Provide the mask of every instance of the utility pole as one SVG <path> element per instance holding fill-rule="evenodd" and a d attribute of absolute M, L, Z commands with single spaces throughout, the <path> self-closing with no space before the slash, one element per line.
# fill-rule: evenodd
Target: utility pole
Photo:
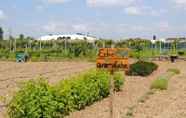
<path fill-rule="evenodd" d="M 105 48 L 105 40 L 103 40 L 103 48 Z"/>
<path fill-rule="evenodd" d="M 11 42 L 12 38 L 11 40 L 12 35 L 11 37 L 12 33 L 11 28 L 9 28 L 9 43 L 10 53 L 12 50 L 11 51 L 12 47 L 12 40 Z"/>
<path fill-rule="evenodd" d="M 16 37 L 14 40 L 14 52 L 16 52 L 16 47 L 17 49 L 16 44 Z"/>
<path fill-rule="evenodd" d="M 65 53 L 67 50 L 67 38 L 65 38 Z"/>
<path fill-rule="evenodd" d="M 162 44 L 161 40 L 159 40 L 160 46 L 160 54 L 161 56 L 162 48 Z"/>
<path fill-rule="evenodd" d="M 42 47 L 41 40 L 39 40 L 40 50 L 41 52 Z"/>
<path fill-rule="evenodd" d="M 108 69 L 109 69 L 110 75 L 110 118 L 114 118 L 114 83 L 113 79 L 114 71 L 113 65 L 110 65 Z"/>

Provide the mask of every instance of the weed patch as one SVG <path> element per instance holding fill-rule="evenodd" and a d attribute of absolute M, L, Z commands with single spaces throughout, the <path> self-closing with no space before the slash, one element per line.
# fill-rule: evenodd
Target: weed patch
<path fill-rule="evenodd" d="M 168 87 L 168 79 L 160 78 L 157 79 L 152 82 L 151 89 L 153 89 L 166 90 Z"/>
<path fill-rule="evenodd" d="M 168 72 L 172 72 L 174 74 L 180 74 L 181 73 L 179 69 L 173 68 L 171 68 L 166 71 Z"/>

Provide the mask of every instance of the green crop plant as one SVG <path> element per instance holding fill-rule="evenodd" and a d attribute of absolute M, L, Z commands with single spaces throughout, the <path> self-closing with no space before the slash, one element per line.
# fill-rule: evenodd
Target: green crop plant
<path fill-rule="evenodd" d="M 60 116 L 60 114 L 58 114 L 58 103 L 56 100 L 51 88 L 48 84 L 47 82 L 42 79 L 38 79 L 40 80 L 34 81 L 33 80 L 26 83 L 21 90 L 16 93 L 16 94 L 13 98 L 8 105 L 8 113 L 10 118 L 39 118 L 43 117 L 48 118 L 52 118 Z"/>
<path fill-rule="evenodd" d="M 170 68 L 166 71 L 169 72 L 170 72 L 174 74 L 180 74 L 181 73 L 179 69 L 175 68 Z"/>
<path fill-rule="evenodd" d="M 135 63 L 130 65 L 130 68 L 128 74 L 129 75 L 139 76 L 137 75 L 141 76 L 148 76 L 149 75 L 158 68 L 158 65 L 152 62 L 140 61 L 139 61 Z"/>
<path fill-rule="evenodd" d="M 108 72 L 103 70 L 98 71 L 94 69 L 93 69 L 86 72 L 69 78 L 61 81 L 56 85 L 51 86 L 43 79 L 33 80 L 26 82 L 23 86 L 15 95 L 9 103 L 8 106 L 8 113 L 10 118 L 62 118 L 70 113 L 76 110 L 80 110 L 91 104 L 108 96 L 109 95 L 110 85 L 110 76 Z M 115 86 L 115 90 L 121 90 L 120 86 L 121 87 L 123 83 L 123 77 L 120 73 L 116 73 L 114 76 Z"/>
<path fill-rule="evenodd" d="M 158 78 L 152 82 L 150 89 L 151 88 L 152 89 L 165 90 L 168 88 L 168 78 L 164 77 L 160 77 Z"/>
<path fill-rule="evenodd" d="M 114 75 L 113 80 L 114 78 L 114 90 L 118 92 L 119 90 L 120 92 L 123 85 L 125 80 L 124 75 L 124 73 L 118 72 L 117 71 Z"/>

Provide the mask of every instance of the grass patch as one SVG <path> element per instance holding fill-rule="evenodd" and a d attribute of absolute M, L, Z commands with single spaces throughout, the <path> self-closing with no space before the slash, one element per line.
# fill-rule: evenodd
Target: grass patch
<path fill-rule="evenodd" d="M 167 90 L 168 86 L 168 79 L 165 79 L 165 77 L 161 77 L 153 81 L 151 87 L 149 88 L 154 89 L 163 90 Z"/>
<path fill-rule="evenodd" d="M 181 73 L 179 69 L 175 68 L 171 68 L 167 70 L 167 72 L 171 72 L 175 74 L 180 74 Z"/>
<path fill-rule="evenodd" d="M 134 114 L 133 113 L 136 106 L 135 104 L 134 106 L 128 107 L 128 110 L 125 116 L 127 117 L 125 118 L 130 118 L 134 116 Z"/>

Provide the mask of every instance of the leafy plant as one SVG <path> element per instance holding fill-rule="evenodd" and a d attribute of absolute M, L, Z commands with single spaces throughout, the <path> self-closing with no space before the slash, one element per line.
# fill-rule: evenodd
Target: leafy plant
<path fill-rule="evenodd" d="M 184 51 L 178 51 L 178 55 L 182 56 L 186 53 Z"/>
<path fill-rule="evenodd" d="M 166 90 L 168 87 L 168 79 L 164 77 L 161 77 L 157 79 L 152 82 L 151 89 L 153 89 Z"/>
<path fill-rule="evenodd" d="M 135 63 L 131 65 L 130 64 L 130 68 L 128 72 L 128 75 L 132 75 L 137 76 L 137 75 L 142 76 L 147 76 L 151 74 L 152 72 L 158 68 L 158 65 L 152 62 L 139 61 Z"/>
<path fill-rule="evenodd" d="M 114 90 L 118 92 L 119 91 L 121 91 L 121 88 L 124 83 L 125 79 L 124 78 L 124 74 L 120 73 L 122 72 L 118 72 L 114 74 L 114 79 L 113 77 L 114 81 Z"/>
<path fill-rule="evenodd" d="M 32 80 L 26 83 L 20 91 L 16 93 L 16 94 L 8 105 L 8 113 L 10 118 L 24 118 L 22 117 L 29 118 L 51 118 L 59 117 L 60 115 L 58 111 L 58 102 L 56 101 L 50 86 L 48 84 L 45 80 L 41 79 L 34 81 Z"/>
<path fill-rule="evenodd" d="M 170 68 L 166 71 L 168 72 L 172 72 L 174 74 L 180 74 L 181 73 L 179 69 L 174 68 Z"/>
<path fill-rule="evenodd" d="M 32 80 L 28 82 L 17 92 L 8 105 L 8 113 L 10 117 L 11 118 L 59 118 L 63 117 L 73 111 L 83 109 L 85 106 L 93 104 L 94 102 L 102 99 L 108 96 L 109 94 L 110 87 L 109 78 L 109 73 L 103 70 L 91 70 L 89 71 L 81 74 L 77 76 L 77 75 L 70 78 L 62 81 L 56 85 L 54 86 L 50 86 L 46 81 L 42 79 L 36 80 Z M 118 72 L 114 77 L 116 90 L 118 91 L 123 83 L 123 81 L 122 83 L 123 77 Z"/>

